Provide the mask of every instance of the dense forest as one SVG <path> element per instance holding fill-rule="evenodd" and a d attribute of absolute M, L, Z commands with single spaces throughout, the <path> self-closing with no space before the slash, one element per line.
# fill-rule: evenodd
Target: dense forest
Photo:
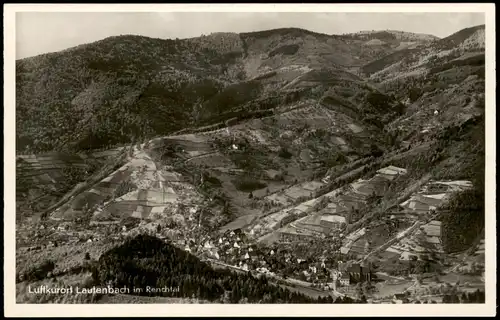
<path fill-rule="evenodd" d="M 64 51 L 16 61 L 16 94 L 19 119 L 17 123 L 17 149 L 24 152 L 40 152 L 52 150 L 78 150 L 102 148 L 143 138 L 167 133 L 185 128 L 198 120 L 195 107 L 219 96 L 228 81 L 225 72 L 229 63 L 236 57 L 227 57 L 208 48 L 199 48 L 196 43 L 187 41 L 154 39 L 136 36 L 120 36 L 107 38 L 89 45 L 84 45 Z M 213 59 L 223 57 L 215 64 Z"/>
<path fill-rule="evenodd" d="M 454 194 L 450 201 L 440 209 L 442 217 L 442 238 L 444 249 L 448 252 L 455 252 L 467 249 L 481 234 L 485 221 L 485 209 L 484 205 L 485 199 L 485 132 L 484 117 L 480 117 L 477 121 L 472 122 L 467 129 L 465 126 L 449 131 L 445 131 L 444 134 L 449 140 L 458 139 L 465 141 L 470 141 L 474 144 L 469 150 L 474 157 L 474 161 L 463 168 L 463 174 L 471 180 L 474 188 Z"/>
<path fill-rule="evenodd" d="M 314 299 L 299 293 L 291 291 L 270 283 L 265 277 L 255 277 L 249 273 L 237 273 L 226 270 L 215 270 L 211 266 L 192 255 L 176 247 L 157 238 L 146 235 L 139 235 L 130 239 L 120 246 L 114 248 L 102 255 L 92 272 L 95 283 L 102 285 L 111 285 L 115 287 L 128 287 L 133 293 L 133 288 L 143 288 L 150 287 L 159 288 L 164 287 L 179 288 L 180 292 L 160 293 L 154 293 L 143 291 L 140 295 L 164 295 L 180 297 L 193 297 L 216 302 L 231 303 L 334 303 L 333 298 L 329 297 Z M 355 303 L 350 299 L 340 299 L 335 303 Z"/>
<path fill-rule="evenodd" d="M 106 148 L 185 130 L 220 124 L 235 117 L 242 120 L 257 116 L 261 117 L 270 110 L 310 98 L 320 98 L 326 89 L 337 88 L 348 98 L 367 91 L 361 79 L 335 66 L 335 61 L 352 61 L 352 50 L 359 50 L 359 45 L 349 46 L 338 36 L 324 35 L 294 28 L 285 28 L 244 34 L 220 33 L 188 39 L 165 40 L 129 35 L 112 37 L 59 52 L 23 59 L 16 61 L 16 105 L 18 117 L 16 122 L 17 138 L 16 149 L 22 153 L 40 153 L 50 151 L 77 151 Z M 286 82 L 275 70 L 263 77 L 262 70 L 288 64 L 297 60 L 323 64 L 320 70 L 308 72 L 302 80 L 318 83 L 314 88 L 306 86 L 280 90 Z M 368 121 L 374 122 L 381 111 L 376 105 L 387 97 L 373 95 L 368 103 L 362 93 L 355 101 L 364 110 L 370 109 Z M 265 66 L 260 58 L 248 57 L 248 50 L 268 55 L 271 59 L 281 57 L 275 66 Z M 326 45 L 329 53 L 327 59 L 322 48 Z M 296 41 L 307 36 L 305 44 Z"/>

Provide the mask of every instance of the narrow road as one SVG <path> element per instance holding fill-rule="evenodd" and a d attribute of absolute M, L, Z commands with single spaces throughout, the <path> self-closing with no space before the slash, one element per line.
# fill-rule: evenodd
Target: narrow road
<path fill-rule="evenodd" d="M 401 277 L 392 276 L 387 274 L 388 273 L 382 272 L 375 272 L 376 275 L 382 275 L 382 276 L 398 280 L 406 280 L 405 278 Z"/>
<path fill-rule="evenodd" d="M 214 154 L 221 153 L 218 151 L 211 151 L 213 152 L 209 152 L 197 155 L 192 157 L 186 158 L 185 163 L 190 162 L 192 160 L 209 156 Z"/>

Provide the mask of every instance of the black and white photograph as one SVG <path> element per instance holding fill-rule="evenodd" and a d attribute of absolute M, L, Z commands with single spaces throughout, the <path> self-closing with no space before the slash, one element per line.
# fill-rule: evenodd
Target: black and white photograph
<path fill-rule="evenodd" d="M 337 315 L 362 313 L 366 315 L 438 315 L 496 315 L 495 27 L 494 4 L 418 5 L 304 5 L 296 4 L 196 5 L 46 5 L 4 5 L 4 149 L 5 301 L 14 316 L 28 312 L 55 316 L 121 314 L 202 315 Z M 82 309 L 81 304 L 93 304 L 92 310 Z"/>

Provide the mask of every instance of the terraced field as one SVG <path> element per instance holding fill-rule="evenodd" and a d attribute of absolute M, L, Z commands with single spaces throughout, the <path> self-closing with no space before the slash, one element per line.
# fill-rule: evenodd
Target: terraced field
<path fill-rule="evenodd" d="M 433 215 L 432 212 L 447 201 L 452 193 L 471 187 L 470 181 L 432 181 L 422 187 L 420 191 L 412 195 L 410 199 L 400 204 L 402 208 L 407 220 L 414 222 L 418 219 L 423 219 L 428 222 L 424 223 L 407 237 L 403 238 L 386 249 L 386 251 L 392 252 L 399 255 L 401 260 L 408 260 L 413 256 L 419 258 L 432 256 L 437 258 L 444 253 L 441 241 L 441 221 L 432 220 Z"/>
<path fill-rule="evenodd" d="M 16 176 L 18 180 L 16 184 L 16 190 L 17 204 L 20 209 L 20 214 L 24 214 L 32 212 L 27 215 L 37 215 L 60 205 L 70 196 L 73 196 L 84 190 L 85 186 L 101 176 L 109 174 L 109 170 L 121 162 L 126 149 L 121 148 L 111 150 L 86 154 L 49 153 L 33 156 L 22 155 L 17 157 L 16 162 Z"/>

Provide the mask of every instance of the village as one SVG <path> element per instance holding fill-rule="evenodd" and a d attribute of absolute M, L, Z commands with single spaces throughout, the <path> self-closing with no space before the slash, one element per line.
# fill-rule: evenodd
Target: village
<path fill-rule="evenodd" d="M 170 167 L 160 168 L 139 149 L 135 149 L 136 160 L 120 168 L 82 196 L 92 198 L 97 204 L 96 195 L 110 200 L 92 208 L 79 208 L 73 202 L 63 206 L 46 222 L 38 226 L 32 238 L 23 239 L 27 245 L 24 250 L 45 250 L 64 244 L 98 242 L 104 239 L 120 240 L 144 232 L 168 241 L 210 263 L 276 279 L 291 286 L 309 288 L 328 295 L 370 298 L 371 303 L 385 302 L 400 303 L 414 301 L 412 297 L 422 295 L 421 291 L 415 290 L 415 276 L 410 274 L 401 275 L 390 266 L 394 264 L 439 260 L 443 251 L 440 242 L 440 221 L 436 219 L 435 210 L 448 199 L 451 193 L 471 187 L 470 181 L 430 181 L 379 219 L 350 230 L 350 226 L 361 219 L 368 206 L 385 193 L 390 184 L 406 174 L 406 169 L 390 166 L 380 169 L 368 180 L 359 179 L 350 184 L 318 196 L 317 192 L 326 181 L 307 181 L 264 197 L 285 207 L 240 228 L 224 229 L 219 232 L 209 232 L 200 226 L 203 208 L 210 204 L 189 184 L 185 182 Z M 127 177 L 139 189 L 117 194 L 109 187 L 110 183 L 118 184 Z M 75 209 L 93 212 L 91 221 L 67 221 L 63 217 L 74 215 Z"/>

